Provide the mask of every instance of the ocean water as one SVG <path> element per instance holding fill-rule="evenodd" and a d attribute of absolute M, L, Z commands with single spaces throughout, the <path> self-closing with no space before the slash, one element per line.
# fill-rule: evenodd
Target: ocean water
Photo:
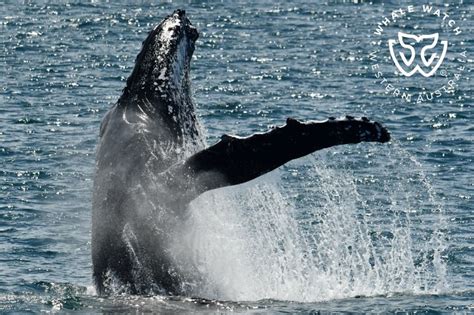
<path fill-rule="evenodd" d="M 473 59 L 474 6 L 470 1 L 432 2 L 463 30 L 459 35 L 446 23 L 438 30 L 443 15 L 415 13 L 384 28 L 389 37 L 401 30 L 414 33 L 430 29 L 449 39 L 448 54 L 435 76 L 425 78 L 418 74 L 408 78 L 397 74 L 384 42 L 373 33 L 379 23 L 394 10 L 422 3 L 366 1 L 216 2 L 194 1 L 175 3 L 76 1 L 2 2 L 0 13 L 0 313 L 73 312 L 102 313 L 129 312 L 180 313 L 288 313 L 347 312 L 470 313 L 474 310 L 473 161 Z M 100 121 L 119 96 L 148 31 L 176 8 L 183 8 L 200 33 L 192 65 L 192 80 L 197 110 L 206 132 L 206 141 L 211 145 L 224 133 L 246 136 L 284 123 L 287 117 L 309 120 L 345 115 L 366 116 L 385 124 L 393 136 L 389 144 L 364 143 L 330 148 L 290 163 L 250 183 L 205 193 L 190 204 L 188 216 L 176 234 L 175 255 L 178 260 L 198 263 L 201 281 L 191 284 L 188 296 L 175 297 L 118 295 L 98 297 L 92 285 L 91 242 L 91 202 L 94 159 Z M 454 91 L 420 102 L 409 102 L 393 94 L 395 85 L 419 93 L 441 85 L 458 71 Z M 383 56 L 378 63 L 392 87 L 376 79 L 370 53 L 378 47 Z"/>

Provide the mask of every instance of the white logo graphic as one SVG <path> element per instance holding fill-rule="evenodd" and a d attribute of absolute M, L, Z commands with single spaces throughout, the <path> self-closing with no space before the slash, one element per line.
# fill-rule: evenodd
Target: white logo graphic
<path fill-rule="evenodd" d="M 384 16 L 375 24 L 370 37 L 370 50 L 368 57 L 370 64 L 370 69 L 376 82 L 384 93 L 399 98 L 407 103 L 442 102 L 437 100 L 446 95 L 454 95 L 460 88 L 461 84 L 468 84 L 465 76 L 469 71 L 469 59 L 467 47 L 464 43 L 467 35 L 455 16 L 463 17 L 463 14 L 449 11 L 449 6 L 436 6 L 428 4 L 407 4 L 399 7 L 395 6 L 387 6 L 392 11 L 384 11 Z M 461 102 L 463 98 L 460 95 L 457 99 Z M 400 75 L 393 76 L 394 71 Z"/>
<path fill-rule="evenodd" d="M 435 33 L 430 35 L 423 35 L 419 36 L 398 32 L 398 44 L 405 49 L 409 49 L 409 58 L 407 58 L 404 52 L 400 51 L 399 55 L 403 63 L 407 67 L 402 67 L 393 48 L 397 43 L 397 41 L 393 39 L 389 39 L 388 41 L 391 57 L 397 68 L 401 73 L 407 77 L 409 77 L 418 72 L 425 77 L 429 77 L 433 75 L 441 65 L 446 55 L 448 46 L 448 42 L 444 40 L 440 41 L 442 45 L 442 50 L 441 55 L 437 55 L 436 51 L 432 52 L 428 59 L 426 56 L 427 50 L 435 50 L 439 39 L 439 34 Z M 431 42 L 423 47 L 420 52 L 421 61 L 425 68 L 428 68 L 429 72 L 427 72 L 421 67 L 419 62 L 414 64 L 416 57 L 416 52 L 414 47 L 406 42 L 410 40 L 419 43 L 422 41 L 431 40 Z M 436 59 L 438 60 L 434 67 L 431 67 Z M 404 69 L 408 67 L 408 71 Z"/>

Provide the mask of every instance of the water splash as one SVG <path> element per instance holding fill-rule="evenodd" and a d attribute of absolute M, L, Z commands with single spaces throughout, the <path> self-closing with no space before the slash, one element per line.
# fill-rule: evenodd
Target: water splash
<path fill-rule="evenodd" d="M 289 169 L 266 176 L 255 183 L 206 193 L 190 204 L 190 215 L 179 231 L 172 249 L 177 263 L 187 276 L 186 289 L 190 294 L 209 298 L 233 300 L 249 300 L 271 299 L 313 302 L 359 296 L 389 295 L 397 293 L 438 293 L 447 288 L 446 269 L 442 254 L 446 247 L 444 237 L 445 222 L 442 210 L 419 162 L 395 144 L 393 148 L 367 156 L 355 163 L 346 153 L 321 153 L 312 158 L 290 164 Z M 385 161 L 381 167 L 376 166 L 381 160 Z"/>

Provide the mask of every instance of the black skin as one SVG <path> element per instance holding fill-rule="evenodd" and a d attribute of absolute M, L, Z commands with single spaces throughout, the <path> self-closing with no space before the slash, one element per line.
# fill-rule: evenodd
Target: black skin
<path fill-rule="evenodd" d="M 354 144 L 362 142 L 379 142 L 384 143 L 390 141 L 390 134 L 383 126 L 364 117 L 357 119 L 349 115 L 342 119 L 331 118 L 323 122 L 302 122 L 288 117 L 286 125 L 282 126 L 261 134 L 255 134 L 249 137 L 242 138 L 226 135 L 222 136 L 220 141 L 214 145 L 193 155 L 182 164 L 175 165 L 170 170 L 169 180 L 185 178 L 184 182 L 177 183 L 184 191 L 193 192 L 188 197 L 189 201 L 205 191 L 231 185 L 235 185 L 247 182 L 275 169 L 291 160 L 299 158 L 318 150 L 344 144 Z"/>

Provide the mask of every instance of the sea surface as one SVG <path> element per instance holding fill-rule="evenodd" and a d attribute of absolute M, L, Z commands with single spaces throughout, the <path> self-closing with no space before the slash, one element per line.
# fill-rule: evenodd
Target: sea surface
<path fill-rule="evenodd" d="M 439 15 L 414 13 L 411 18 L 401 17 L 384 29 L 389 37 L 401 30 L 419 35 L 431 28 L 436 33 L 444 13 L 450 15 L 439 32 L 449 43 L 446 59 L 433 77 L 404 77 L 397 72 L 386 48 L 386 42 L 373 33 L 379 23 L 393 11 L 426 1 L 295 1 L 278 2 L 270 1 L 109 2 L 103 1 L 0 1 L 0 313 L 78 312 L 95 313 L 288 313 L 474 313 L 474 181 L 473 106 L 474 4 L 470 1 L 438 1 L 431 4 L 443 12 Z M 366 116 L 385 125 L 393 136 L 389 144 L 367 143 L 334 147 L 291 162 L 252 182 L 206 193 L 190 204 L 189 213 L 179 234 L 176 256 L 199 263 L 202 280 L 185 296 L 136 296 L 120 293 L 105 298 L 97 295 L 92 284 L 91 241 L 91 201 L 95 154 L 101 118 L 118 99 L 148 31 L 176 8 L 183 8 L 200 33 L 192 63 L 192 82 L 198 114 L 206 132 L 206 143 L 215 143 L 223 133 L 245 136 L 284 124 L 287 116 L 303 120 L 323 120 L 330 116 Z M 420 102 L 409 102 L 393 94 L 394 88 L 423 92 L 439 86 L 463 66 L 451 92 Z M 375 76 L 374 63 L 368 56 L 378 46 L 380 68 L 393 85 L 389 86 Z M 446 25 L 451 18 L 462 31 L 458 35 Z"/>

